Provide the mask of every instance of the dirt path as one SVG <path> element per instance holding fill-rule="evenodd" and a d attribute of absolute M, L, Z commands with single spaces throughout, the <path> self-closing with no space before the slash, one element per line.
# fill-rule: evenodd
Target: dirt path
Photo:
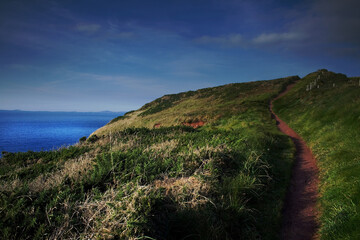
<path fill-rule="evenodd" d="M 296 157 L 292 171 L 291 183 L 285 201 L 283 216 L 283 220 L 281 232 L 281 239 L 288 240 L 298 240 L 319 239 L 316 233 L 318 228 L 318 220 L 317 222 L 318 212 L 316 205 L 318 194 L 318 169 L 316 165 L 316 161 L 311 151 L 307 146 L 303 139 L 283 121 L 273 112 L 273 101 L 270 102 L 270 110 L 277 123 L 278 129 L 290 137 L 294 143 L 296 148 Z M 294 84 L 287 86 L 287 89 L 274 99 L 275 100 L 283 96 L 292 88 Z"/>

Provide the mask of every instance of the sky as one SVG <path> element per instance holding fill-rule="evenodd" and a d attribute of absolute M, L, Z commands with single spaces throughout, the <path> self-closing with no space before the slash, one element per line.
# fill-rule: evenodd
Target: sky
<path fill-rule="evenodd" d="M 352 76 L 360 76 L 360 0 L 314 0 L 310 1 L 262 0 L 157 0 L 31 0 L 0 0 L 0 109 L 10 110 L 15 109 L 41 111 L 127 111 L 137 109 L 146 103 L 164 95 L 230 83 L 272 79 L 294 75 L 302 76 L 322 68 Z"/>

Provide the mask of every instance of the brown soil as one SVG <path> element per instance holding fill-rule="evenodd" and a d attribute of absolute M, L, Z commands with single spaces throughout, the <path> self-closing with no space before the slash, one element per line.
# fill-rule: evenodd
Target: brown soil
<path fill-rule="evenodd" d="M 316 206 L 318 197 L 318 170 L 315 159 L 311 151 L 302 138 L 283 121 L 273 112 L 273 100 L 270 103 L 270 110 L 273 116 L 276 120 L 277 125 L 280 131 L 281 131 L 290 137 L 294 143 L 296 148 L 296 158 L 293 167 L 291 181 L 286 197 L 283 212 L 283 219 L 281 233 L 281 239 L 290 240 L 299 240 L 318 239 L 317 231 L 319 223 L 318 222 L 318 211 Z M 277 96 L 274 100 L 278 99 L 287 93 L 294 85 L 294 84 L 288 86 L 286 90 Z"/>
<path fill-rule="evenodd" d="M 192 126 L 190 127 L 197 128 L 202 126 L 206 123 L 202 121 L 196 121 L 198 122 L 186 123 L 188 122 L 184 122 L 181 124 L 188 126 Z"/>

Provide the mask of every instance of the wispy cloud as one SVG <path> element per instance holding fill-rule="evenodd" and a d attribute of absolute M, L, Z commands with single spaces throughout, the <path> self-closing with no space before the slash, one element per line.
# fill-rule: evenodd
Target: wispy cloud
<path fill-rule="evenodd" d="M 358 10 L 360 7 L 360 1 L 356 0 L 346 0 L 342 1 L 334 0 L 318 0 L 313 2 L 313 3 L 305 13 L 300 17 L 294 20 L 290 25 L 291 29 L 295 29 L 312 37 L 311 43 L 320 46 L 322 51 L 328 52 L 328 50 L 332 51 L 334 47 L 339 49 L 353 47 L 360 47 L 360 17 Z"/>
<path fill-rule="evenodd" d="M 97 24 L 90 24 L 80 23 L 75 26 L 75 30 L 81 32 L 89 34 L 93 34 L 99 31 L 101 27 L 101 25 Z"/>
<path fill-rule="evenodd" d="M 79 23 L 75 25 L 74 29 L 78 32 L 95 37 L 96 39 L 107 40 L 129 39 L 135 37 L 134 29 L 129 30 L 129 29 L 123 30 L 119 24 L 108 21 L 108 23 L 103 25 L 96 23 Z"/>
<path fill-rule="evenodd" d="M 167 91 L 166 87 L 161 81 L 161 79 L 134 76 L 120 75 L 95 74 L 91 73 L 69 72 L 70 78 L 77 81 L 81 81 L 92 82 L 97 85 L 105 85 L 109 87 L 125 90 L 125 91 L 129 90 L 133 91 L 136 90 L 140 92 L 151 92 L 152 94 L 155 92 L 159 93 Z"/>
<path fill-rule="evenodd" d="M 357 11 L 360 7 L 360 1 L 356 0 L 346 0 L 342 1 L 334 0 L 314 0 L 306 3 L 293 5 L 297 8 L 287 7 L 277 9 L 277 15 L 283 15 L 286 20 L 277 25 L 269 25 L 269 29 L 255 29 L 250 32 L 245 30 L 242 32 L 231 32 L 227 34 L 208 36 L 200 36 L 195 39 L 195 43 L 222 47 L 237 48 L 250 48 L 262 49 L 268 51 L 288 51 L 303 56 L 319 56 L 344 57 L 359 58 L 358 50 L 360 46 L 360 16 Z M 268 26 L 266 22 L 261 22 L 261 26 Z M 251 16 L 258 16 L 256 11 Z"/>
<path fill-rule="evenodd" d="M 202 44 L 212 44 L 219 45 L 223 47 L 258 47 L 264 45 L 273 45 L 283 43 L 287 44 L 293 42 L 295 42 L 303 40 L 305 36 L 299 33 L 293 32 L 285 32 L 281 33 L 262 33 L 253 38 L 248 37 L 244 37 L 243 35 L 237 33 L 233 33 L 228 35 L 222 36 L 204 36 L 195 39 L 195 42 Z"/>
<path fill-rule="evenodd" d="M 203 44 L 217 44 L 228 47 L 233 47 L 244 46 L 246 42 L 241 34 L 228 34 L 230 35 L 222 36 L 203 36 L 195 39 L 195 42 Z"/>
<path fill-rule="evenodd" d="M 98 35 L 98 39 L 99 38 L 103 40 L 126 40 L 134 38 L 137 35 L 133 32 L 118 32 L 114 33 L 108 32 L 102 32 L 102 33 Z"/>
<path fill-rule="evenodd" d="M 304 39 L 304 35 L 300 34 L 301 33 L 290 32 L 286 32 L 284 33 L 263 33 L 253 39 L 252 38 L 252 43 L 255 44 L 273 44 L 283 42 L 290 42 L 299 41 Z"/>

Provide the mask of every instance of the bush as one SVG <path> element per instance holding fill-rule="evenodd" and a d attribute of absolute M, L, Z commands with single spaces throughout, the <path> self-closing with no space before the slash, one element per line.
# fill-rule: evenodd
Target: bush
<path fill-rule="evenodd" d="M 95 143 L 99 138 L 98 136 L 94 134 L 95 135 L 90 136 L 87 140 L 88 141 L 91 143 Z"/>
<path fill-rule="evenodd" d="M 79 141 L 81 143 L 85 142 L 87 138 L 88 137 L 84 136 L 80 138 Z"/>

